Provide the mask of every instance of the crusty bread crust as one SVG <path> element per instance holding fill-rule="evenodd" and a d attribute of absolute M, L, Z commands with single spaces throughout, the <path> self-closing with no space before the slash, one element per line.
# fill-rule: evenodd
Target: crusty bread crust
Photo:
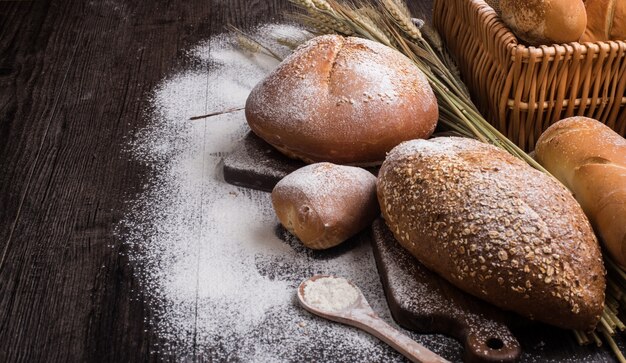
<path fill-rule="evenodd" d="M 588 21 L 586 29 L 581 41 L 589 42 L 615 40 L 626 40 L 626 1 L 620 0 L 585 0 Z"/>
<path fill-rule="evenodd" d="M 246 118 L 252 130 L 260 137 L 288 156 L 300 159 L 308 163 L 326 161 L 340 164 L 363 165 L 380 164 L 389 150 L 401 142 L 409 139 L 430 137 L 438 121 L 438 110 L 436 98 L 425 76 L 413 62 L 399 52 L 378 43 L 359 38 L 326 35 L 315 38 L 301 46 L 274 71 L 253 89 L 246 103 Z"/>
<path fill-rule="evenodd" d="M 604 304 L 605 272 L 598 243 L 583 212 L 568 190 L 551 177 L 538 171 L 496 147 L 470 139 L 451 137 L 406 142 L 391 150 L 380 171 L 377 189 L 381 210 L 386 222 L 398 241 L 423 264 L 463 290 L 498 306 L 544 322 L 565 328 L 591 330 L 599 320 Z"/>
<path fill-rule="evenodd" d="M 531 45 L 546 45 L 559 44 L 579 41 L 586 28 L 587 20 L 587 14 L 582 0 L 500 0 L 501 16 L 503 20 L 519 38 Z"/>
<path fill-rule="evenodd" d="M 595 120 L 584 117 L 572 117 L 560 121 L 550 126 L 539 138 L 536 149 L 536 158 L 541 164 L 573 192 L 601 239 L 609 253 L 619 265 L 626 268 L 626 140 L 607 126 Z"/>

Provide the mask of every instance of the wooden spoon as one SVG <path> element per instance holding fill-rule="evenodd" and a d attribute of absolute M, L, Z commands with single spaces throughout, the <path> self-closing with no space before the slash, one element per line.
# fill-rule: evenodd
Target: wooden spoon
<path fill-rule="evenodd" d="M 430 363 L 440 363 L 448 361 L 413 340 L 404 334 L 389 325 L 377 316 L 366 300 L 359 288 L 350 282 L 339 277 L 324 275 L 316 275 L 300 283 L 297 294 L 300 303 L 307 311 L 330 320 L 353 326 L 363 330 L 375 336 L 388 344 L 413 362 Z M 349 300 L 346 306 L 339 305 L 337 309 L 313 302 L 311 298 L 308 301 L 305 295 L 305 289 L 308 284 L 322 278 L 341 279 L 349 283 L 356 290 L 356 298 L 351 303 Z"/>

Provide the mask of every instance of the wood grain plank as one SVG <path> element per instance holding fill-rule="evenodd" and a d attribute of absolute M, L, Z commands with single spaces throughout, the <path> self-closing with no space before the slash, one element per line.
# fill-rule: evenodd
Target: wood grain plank
<path fill-rule="evenodd" d="M 0 225 L 0 272 L 3 268 L 6 253 L 20 208 L 21 208 L 28 182 L 34 169 L 22 166 L 29 160 L 36 160 L 50 123 L 50 119 L 58 99 L 53 92 L 45 94 L 34 105 L 30 96 L 39 89 L 61 88 L 74 53 L 70 45 L 63 49 L 65 53 L 50 63 L 50 69 L 59 69 L 56 74 L 45 79 L 39 79 L 33 75 L 43 72 L 36 64 L 29 62 L 29 56 L 34 52 L 29 46 L 37 44 L 45 50 L 52 37 L 40 36 L 44 29 L 50 29 L 52 22 L 59 20 L 59 32 L 67 31 L 59 17 L 55 17 L 55 12 L 50 10 L 46 1 L 33 4 L 24 2 L 0 3 L 6 10 L 0 11 L 4 15 L 2 19 L 3 26 L 0 44 L 0 66 L 4 71 L 0 80 L 3 91 L 0 97 L 0 142 L 4 162 L 0 164 L 2 172 L 2 187 L 9 186 L 7 191 L 4 187 L 0 195 L 0 220 L 6 221 Z M 18 114 L 22 116 L 26 113 L 41 121 L 27 128 L 23 123 L 15 122 Z M 17 147 L 11 148 L 9 141 Z"/>
<path fill-rule="evenodd" d="M 0 4 L 4 8 L 0 14 L 4 14 L 3 19 L 2 37 L 0 41 L 1 68 L 5 70 L 1 79 L 3 92 L 0 98 L 0 143 L 2 150 L 0 165 L 2 172 L 0 187 L 0 221 L 0 258 L 5 262 L 10 243 L 10 235 L 15 226 L 26 193 L 28 183 L 34 172 L 32 161 L 36 160 L 41 153 L 42 143 L 48 131 L 53 111 L 59 99 L 54 92 L 44 91 L 60 88 L 67 74 L 75 46 L 67 44 L 57 46 L 62 52 L 58 57 L 49 60 L 47 66 L 31 61 L 31 56 L 44 51 L 56 41 L 50 32 L 54 22 L 58 24 L 57 32 L 64 34 L 68 32 L 68 25 L 60 16 L 63 6 L 52 10 L 49 3 L 43 1 L 36 4 L 24 3 Z M 0 279 L 0 306 L 7 307 L 0 310 L 0 332 L 8 331 L 8 321 L 11 317 L 11 308 L 15 307 L 15 288 L 22 280 L 21 272 L 27 270 L 27 266 L 12 263 L 7 270 L 5 263 L 0 262 L 0 271 L 4 272 L 10 279 Z M 20 122 L 26 115 L 39 121 L 30 125 Z M 52 74 L 48 77 L 40 78 L 36 75 L 58 68 L 59 72 Z M 28 359 L 28 350 L 23 349 L 16 358 Z M 24 337 L 15 333 L 15 340 L 23 341 Z M 4 343 L 0 349 L 0 354 L 6 349 Z M 40 47 L 38 51 L 30 47 Z M 37 102 L 32 101 L 36 96 Z"/>
<path fill-rule="evenodd" d="M 131 38 L 121 45 L 116 40 L 126 32 L 133 33 L 133 23 L 124 6 L 108 8 L 76 9 L 79 16 L 91 12 L 92 17 L 73 25 L 84 28 L 87 35 L 80 61 L 72 70 L 69 84 L 61 93 L 62 107 L 55 113 L 42 149 L 42 160 L 30 160 L 36 170 L 34 181 L 26 196 L 23 211 L 16 230 L 20 243 L 11 243 L 10 257 L 15 273 L 3 273 L 0 277 L 0 287 L 11 292 L 9 301 L 3 300 L 2 310 L 10 314 L 10 321 L 3 320 L 2 339 L 7 361 L 86 360 L 90 357 L 129 361 L 121 357 L 147 356 L 147 349 L 135 349 L 127 343 L 141 342 L 140 328 L 127 334 L 110 334 L 116 330 L 126 331 L 132 325 L 141 327 L 144 313 L 133 316 L 131 302 L 132 277 L 118 253 L 120 246 L 110 249 L 105 246 L 114 244 L 112 227 L 121 215 L 118 211 L 123 207 L 124 180 L 140 181 L 120 154 L 120 142 L 128 135 L 145 104 L 137 102 L 167 71 L 180 55 L 182 37 L 196 38 L 194 28 L 184 31 L 177 21 L 180 17 L 179 9 L 171 7 L 167 27 L 163 27 L 163 19 L 138 25 L 136 36 L 143 37 L 140 42 Z M 126 67 L 128 60 L 143 52 L 142 46 L 161 42 L 169 45 L 166 50 L 155 46 L 149 57 L 154 60 L 145 65 L 140 55 L 136 67 Z M 156 27 L 161 30 L 161 39 L 152 36 Z M 162 17 L 161 8 L 155 7 L 150 11 Z M 48 54 L 40 60 L 44 64 L 52 55 Z M 113 299 L 114 305 L 105 304 L 107 299 Z M 7 286 L 6 280 L 14 281 L 14 286 Z M 102 36 L 109 29 L 120 29 Z M 112 358 L 121 350 L 120 359 Z M 127 23 L 126 27 L 118 27 L 123 22 Z"/>

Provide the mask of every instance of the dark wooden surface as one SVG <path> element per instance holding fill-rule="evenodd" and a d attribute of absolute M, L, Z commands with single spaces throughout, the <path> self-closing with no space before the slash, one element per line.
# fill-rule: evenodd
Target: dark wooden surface
<path fill-rule="evenodd" d="M 159 340 L 147 323 L 151 313 L 134 278 L 122 241 L 116 237 L 114 228 L 125 215 L 126 202 L 133 199 L 145 184 L 149 172 L 121 150 L 148 121 L 144 112 L 149 105 L 147 95 L 164 78 L 190 65 L 184 53 L 230 23 L 246 29 L 260 22 L 276 20 L 288 6 L 287 0 L 198 0 L 178 1 L 108 0 L 78 1 L 56 0 L 10 1 L 0 0 L 0 362 L 132 362 L 177 360 L 159 352 Z M 415 0 L 410 3 L 415 15 L 430 14 L 431 0 Z"/>
<path fill-rule="evenodd" d="M 158 354 L 158 339 L 144 322 L 150 314 L 134 281 L 121 241 L 115 237 L 114 227 L 124 215 L 125 202 L 141 191 L 147 171 L 125 156 L 121 148 L 147 122 L 143 112 L 148 105 L 147 94 L 160 80 L 187 65 L 183 54 L 194 45 L 220 31 L 227 22 L 243 28 L 276 18 L 289 6 L 286 0 L 205 0 L 171 1 L 112 0 L 74 1 L 59 0 L 9 1 L 0 0 L 0 362 L 110 361 L 114 362 L 166 360 L 174 359 Z M 410 3 L 413 9 L 430 9 L 430 0 Z"/>

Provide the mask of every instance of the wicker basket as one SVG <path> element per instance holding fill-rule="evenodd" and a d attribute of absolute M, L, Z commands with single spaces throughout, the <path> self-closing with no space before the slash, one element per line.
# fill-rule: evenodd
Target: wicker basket
<path fill-rule="evenodd" d="M 464 79 L 478 108 L 488 120 L 509 138 L 525 150 L 532 150 L 540 134 L 551 124 L 563 118 L 576 115 L 583 115 L 600 120 L 622 135 L 626 136 L 626 42 L 618 41 L 587 43 L 573 43 L 561 45 L 530 47 L 520 44 L 515 36 L 502 22 L 494 10 L 484 0 L 434 0 L 434 23 L 459 66 Z"/>

